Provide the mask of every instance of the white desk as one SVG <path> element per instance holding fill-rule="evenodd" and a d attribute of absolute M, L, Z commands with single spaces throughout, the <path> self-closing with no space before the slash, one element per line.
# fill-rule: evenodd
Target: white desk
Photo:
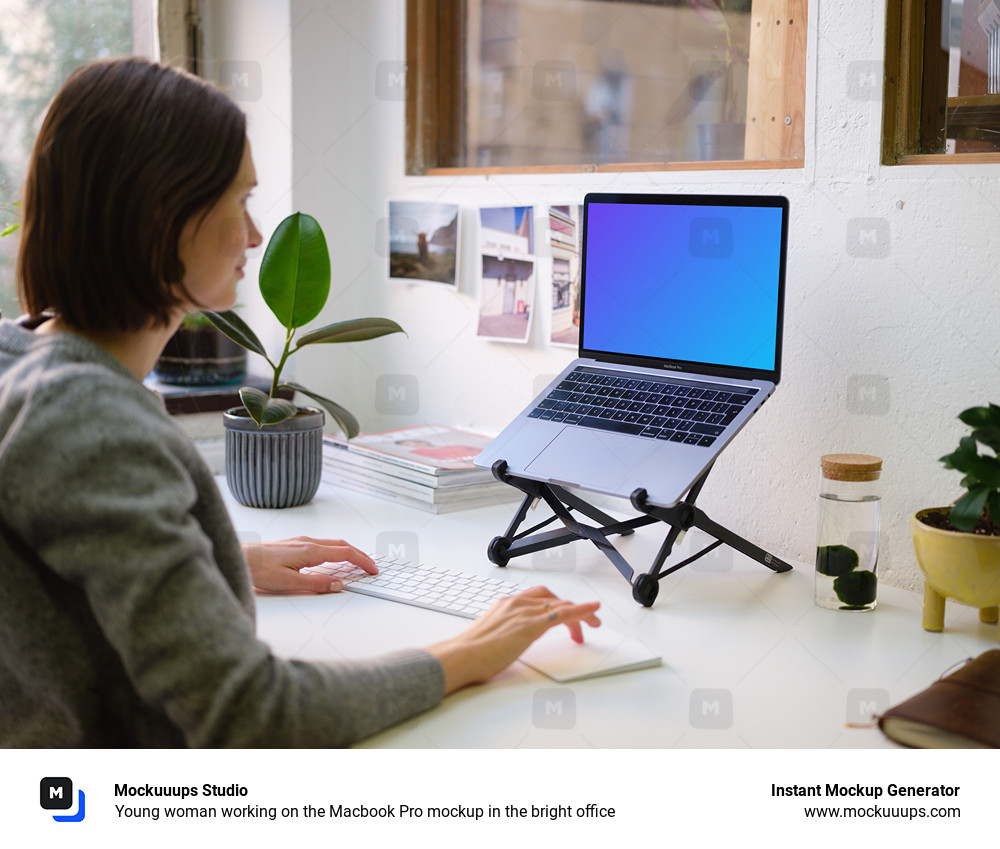
<path fill-rule="evenodd" d="M 403 545 L 409 558 L 446 567 L 493 574 L 531 586 L 539 583 L 572 600 L 600 599 L 602 620 L 617 631 L 641 640 L 663 657 L 663 667 L 560 685 L 518 662 L 488 684 L 455 694 L 440 707 L 369 740 L 373 747 L 580 748 L 714 747 L 721 748 L 864 748 L 892 746 L 876 728 L 856 729 L 844 725 L 918 692 L 959 661 L 996 646 L 996 627 L 979 623 L 976 610 L 948 602 L 945 633 L 932 635 L 921 628 L 920 595 L 881 585 L 874 612 L 827 611 L 813 605 L 813 564 L 798 564 L 792 572 L 778 574 L 723 547 L 662 580 L 656 604 L 647 610 L 632 600 L 630 585 L 591 544 L 580 541 L 555 551 L 516 558 L 502 571 L 486 560 L 487 542 L 505 530 L 515 507 L 508 505 L 442 515 L 427 514 L 363 495 L 323 487 L 310 505 L 288 510 L 254 510 L 234 504 L 222 478 L 218 479 L 243 539 L 274 539 L 297 534 L 343 538 L 368 551 Z M 460 631 L 467 623 L 461 619 L 345 592 L 331 596 L 258 597 L 259 631 L 279 655 L 312 660 L 366 656 L 401 647 L 427 644 Z M 647 570 L 664 533 L 656 524 L 616 543 L 638 572 Z M 692 532 L 676 549 L 670 563 L 700 549 L 709 539 Z M 739 517 L 715 517 L 737 530 Z"/>

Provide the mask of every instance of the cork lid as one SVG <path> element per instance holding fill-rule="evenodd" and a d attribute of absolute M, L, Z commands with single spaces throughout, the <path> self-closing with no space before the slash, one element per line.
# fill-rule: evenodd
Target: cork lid
<path fill-rule="evenodd" d="M 829 454 L 821 457 L 822 474 L 827 479 L 843 481 L 873 481 L 879 479 L 882 466 L 882 458 L 876 456 L 863 454 Z"/>

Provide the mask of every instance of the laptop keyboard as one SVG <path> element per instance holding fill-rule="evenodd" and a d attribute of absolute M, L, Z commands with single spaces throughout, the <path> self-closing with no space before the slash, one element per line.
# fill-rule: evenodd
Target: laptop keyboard
<path fill-rule="evenodd" d="M 754 388 L 735 390 L 731 386 L 653 379 L 643 375 L 632 377 L 585 367 L 576 367 L 529 413 L 529 417 L 615 432 L 707 447 L 713 444 L 757 392 Z"/>
<path fill-rule="evenodd" d="M 320 573 L 339 578 L 343 582 L 344 590 L 471 619 L 475 618 L 500 598 L 520 592 L 527 587 L 501 579 L 477 576 L 458 571 L 427 566 L 396 558 L 372 555 L 380 574 L 372 576 L 350 563 L 330 563 L 304 569 L 304 572 Z"/>

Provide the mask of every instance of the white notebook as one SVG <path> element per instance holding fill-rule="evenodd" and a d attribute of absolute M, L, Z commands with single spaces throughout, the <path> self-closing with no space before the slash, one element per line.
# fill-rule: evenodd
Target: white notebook
<path fill-rule="evenodd" d="M 584 644 L 574 643 L 565 627 L 552 628 L 531 646 L 520 658 L 522 662 L 555 681 L 563 683 L 595 677 L 657 666 L 661 664 L 661 658 L 638 640 L 625 636 L 603 625 L 597 628 L 590 628 L 584 625 Z"/>

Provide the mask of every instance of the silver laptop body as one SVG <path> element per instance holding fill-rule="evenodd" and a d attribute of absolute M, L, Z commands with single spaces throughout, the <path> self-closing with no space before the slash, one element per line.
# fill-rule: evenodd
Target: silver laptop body
<path fill-rule="evenodd" d="M 649 503 L 668 508 L 678 502 L 776 388 L 780 375 L 789 204 L 784 197 L 602 194 L 588 194 L 584 201 L 579 355 L 476 459 L 477 466 L 490 467 L 502 459 L 510 475 L 627 498 L 641 487 Z"/>

